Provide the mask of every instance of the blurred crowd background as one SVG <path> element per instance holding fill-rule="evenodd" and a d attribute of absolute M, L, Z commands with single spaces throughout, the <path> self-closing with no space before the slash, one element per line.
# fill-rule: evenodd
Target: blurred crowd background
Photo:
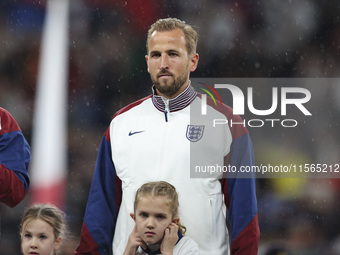
<path fill-rule="evenodd" d="M 193 77 L 206 77 L 270 78 L 274 77 L 301 78 L 337 78 L 340 73 L 340 3 L 336 0 L 188 0 L 153 0 L 149 1 L 137 0 L 70 0 L 68 104 L 68 177 L 66 205 L 64 209 L 67 214 L 71 236 L 65 243 L 63 254 L 72 254 L 78 243 L 84 213 L 100 141 L 115 111 L 132 101 L 150 94 L 152 85 L 147 70 L 145 60 L 145 45 L 147 28 L 157 19 L 167 17 L 177 17 L 195 26 L 199 34 L 198 52 L 200 56 L 198 69 L 193 73 Z M 340 179 L 313 178 L 307 179 L 303 178 L 289 179 L 276 178 L 272 179 L 257 179 L 257 190 L 261 238 L 259 254 L 310 254 L 340 254 Z M 34 103 L 36 88 L 42 29 L 45 14 L 46 0 L 0 0 L 0 106 L 5 108 L 16 118 L 27 140 L 31 142 Z M 249 128 L 254 146 L 257 164 L 284 162 L 297 163 L 340 163 L 340 144 L 339 129 L 340 107 L 340 87 L 334 84 L 327 86 L 314 86 L 309 106 L 314 116 L 299 129 L 269 128 Z M 2 254 L 20 254 L 19 222 L 24 208 L 28 205 L 29 193 L 27 198 L 13 210 L 1 204 L 1 238 L 0 249 Z"/>

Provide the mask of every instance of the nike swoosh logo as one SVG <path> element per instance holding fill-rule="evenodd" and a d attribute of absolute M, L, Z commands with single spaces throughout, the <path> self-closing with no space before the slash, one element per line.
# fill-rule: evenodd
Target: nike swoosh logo
<path fill-rule="evenodd" d="M 138 131 L 134 132 L 130 131 L 128 135 L 131 136 L 139 133 L 146 132 L 144 131 Z"/>

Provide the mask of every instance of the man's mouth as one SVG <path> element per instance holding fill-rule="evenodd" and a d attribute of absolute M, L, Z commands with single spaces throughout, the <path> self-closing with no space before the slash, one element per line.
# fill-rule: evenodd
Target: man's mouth
<path fill-rule="evenodd" d="M 162 73 L 158 75 L 158 78 L 163 77 L 168 77 L 173 75 L 169 73 Z"/>

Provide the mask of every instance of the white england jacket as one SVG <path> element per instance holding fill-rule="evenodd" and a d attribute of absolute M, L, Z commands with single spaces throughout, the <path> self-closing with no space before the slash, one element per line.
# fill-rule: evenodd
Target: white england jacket
<path fill-rule="evenodd" d="M 214 106 L 208 99 L 208 115 L 201 115 L 202 102 L 201 97 L 189 84 L 187 89 L 175 99 L 168 100 L 154 94 L 129 105 L 115 114 L 103 138 L 99 152 L 83 225 L 80 245 L 75 254 L 109 254 L 113 240 L 112 249 L 114 255 L 117 247 L 122 245 L 133 229 L 134 222 L 129 215 L 133 210 L 135 192 L 144 182 L 164 180 L 174 185 L 179 193 L 181 222 L 187 229 L 186 235 L 192 238 L 199 246 L 202 255 L 210 254 L 212 255 L 227 254 L 230 248 L 232 254 L 257 254 L 259 231 L 257 220 L 257 207 L 255 191 L 255 180 L 251 178 L 227 178 L 221 169 L 225 170 L 228 165 L 237 170 L 242 166 L 254 164 L 252 145 L 246 128 L 240 124 L 230 125 L 232 118 L 235 124 L 242 122 L 239 116 L 234 116 L 230 107 L 223 105 Z M 228 120 L 229 124 L 212 126 L 214 118 Z M 226 214 L 227 208 L 231 234 L 231 248 L 229 244 Z M 233 177 L 240 176 L 236 172 Z"/>

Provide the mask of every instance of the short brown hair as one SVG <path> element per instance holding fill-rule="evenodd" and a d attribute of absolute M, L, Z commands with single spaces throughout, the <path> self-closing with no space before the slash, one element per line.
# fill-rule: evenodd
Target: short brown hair
<path fill-rule="evenodd" d="M 185 36 L 186 42 L 186 47 L 189 55 L 196 53 L 197 44 L 198 40 L 198 35 L 194 28 L 183 21 L 176 18 L 166 18 L 164 19 L 160 19 L 153 24 L 151 26 L 149 30 L 148 29 L 147 40 L 146 44 L 147 54 L 149 51 L 148 46 L 150 39 L 151 36 L 154 31 L 170 31 L 175 29 L 178 28 L 182 30 Z"/>

